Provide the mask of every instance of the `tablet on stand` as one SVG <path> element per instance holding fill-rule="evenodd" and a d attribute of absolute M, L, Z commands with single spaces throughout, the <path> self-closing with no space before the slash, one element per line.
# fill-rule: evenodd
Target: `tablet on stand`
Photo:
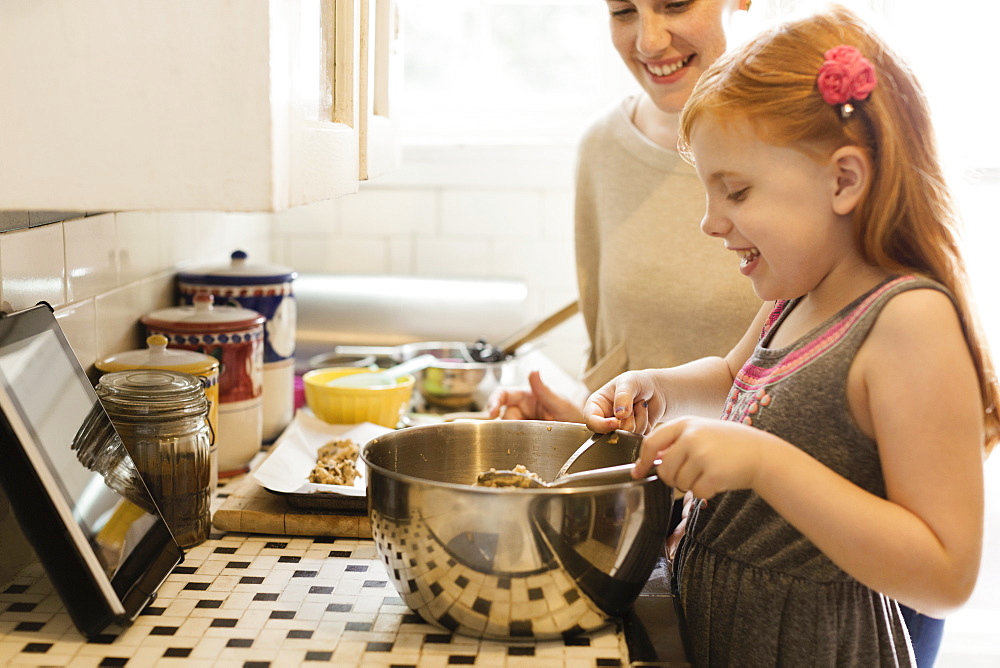
<path fill-rule="evenodd" d="M 111 624 L 128 625 L 151 600 L 170 571 L 183 560 L 183 553 L 172 535 L 47 303 L 23 311 L 0 315 L 0 481 L 17 522 L 80 632 L 91 639 Z"/>

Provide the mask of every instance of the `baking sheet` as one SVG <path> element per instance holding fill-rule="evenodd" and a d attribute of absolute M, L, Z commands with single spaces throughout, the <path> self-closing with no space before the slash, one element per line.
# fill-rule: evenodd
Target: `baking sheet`
<path fill-rule="evenodd" d="M 356 466 L 359 475 L 351 486 L 310 483 L 307 478 L 315 465 L 319 448 L 334 439 L 350 439 L 360 447 L 372 439 L 392 431 L 388 428 L 370 423 L 363 423 L 355 425 L 335 425 L 324 422 L 306 408 L 297 411 L 292 421 L 273 445 L 268 456 L 252 474 L 256 482 L 270 492 L 285 495 L 293 505 L 315 505 L 319 507 L 365 505 L 367 479 L 365 463 L 359 457 Z"/>

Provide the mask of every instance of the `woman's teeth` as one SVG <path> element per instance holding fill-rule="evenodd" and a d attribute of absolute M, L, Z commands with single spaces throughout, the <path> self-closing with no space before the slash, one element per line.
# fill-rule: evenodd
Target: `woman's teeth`
<path fill-rule="evenodd" d="M 667 76 L 677 71 L 688 64 L 693 58 L 695 54 L 692 54 L 687 57 L 670 65 L 660 66 L 651 64 L 647 64 L 647 67 L 650 72 L 656 76 Z"/>
<path fill-rule="evenodd" d="M 758 250 L 754 248 L 750 249 L 736 251 L 740 258 L 740 266 L 744 267 L 748 265 L 761 254 Z"/>

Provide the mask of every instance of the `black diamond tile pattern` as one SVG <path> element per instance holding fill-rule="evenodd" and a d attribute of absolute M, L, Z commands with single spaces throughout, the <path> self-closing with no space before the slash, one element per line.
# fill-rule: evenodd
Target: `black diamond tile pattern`
<path fill-rule="evenodd" d="M 31 564 L 8 583 L 0 583 L 0 665 L 91 666 L 221 666 L 275 668 L 324 665 L 353 666 L 484 665 L 527 668 L 558 665 L 589 666 L 628 666 L 624 632 L 612 626 L 593 633 L 562 640 L 504 642 L 467 637 L 430 626 L 404 605 L 371 539 L 275 536 L 213 532 L 208 541 L 189 550 L 183 563 L 165 581 L 151 605 L 128 627 L 109 627 L 102 636 L 88 643 L 77 631 L 39 564 Z M 475 604 L 484 617 L 490 614 L 490 598 L 482 597 Z M 461 573 L 455 586 L 468 585 Z M 439 567 L 451 568 L 444 560 Z"/>

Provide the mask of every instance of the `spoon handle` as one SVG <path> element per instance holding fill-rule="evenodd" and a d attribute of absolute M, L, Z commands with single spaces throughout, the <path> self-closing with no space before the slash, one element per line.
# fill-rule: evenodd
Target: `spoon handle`
<path fill-rule="evenodd" d="M 595 433 L 576 450 L 564 463 L 557 473 L 553 481 L 557 480 L 563 477 L 580 456 L 600 440 L 606 440 L 613 435 L 617 439 L 617 432 L 610 432 L 606 434 L 601 434 Z"/>

